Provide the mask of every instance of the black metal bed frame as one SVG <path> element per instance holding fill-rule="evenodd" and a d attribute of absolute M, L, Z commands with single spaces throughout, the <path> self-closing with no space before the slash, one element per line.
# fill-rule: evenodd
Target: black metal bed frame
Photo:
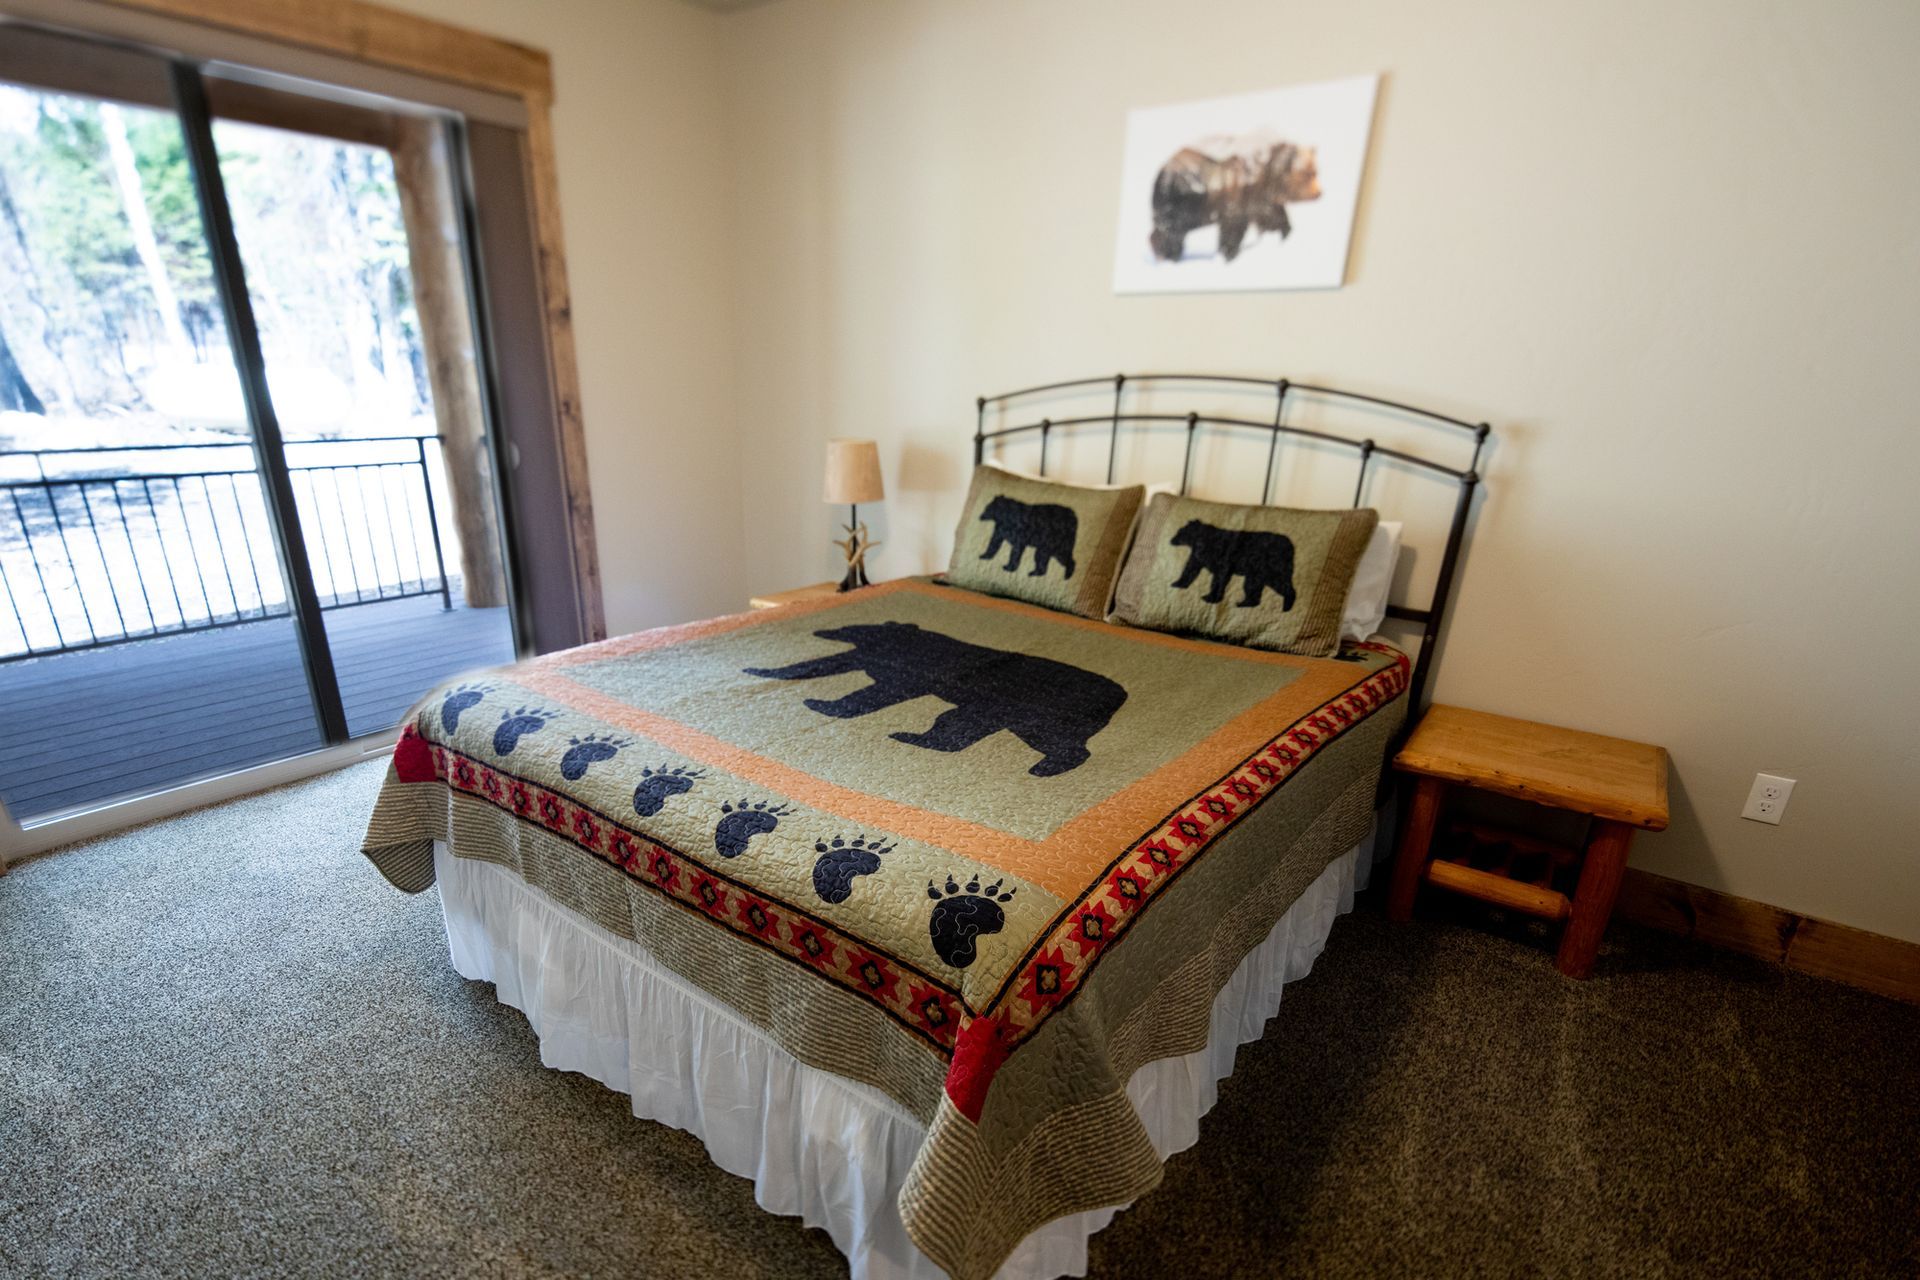
<path fill-rule="evenodd" d="M 1360 456 L 1352 506 L 1360 506 L 1370 465 L 1377 456 L 1453 481 L 1458 490 L 1448 535 L 1430 600 L 1424 609 L 1390 602 L 1387 616 L 1420 627 L 1420 651 L 1414 662 L 1409 689 L 1409 725 L 1418 714 L 1464 541 L 1468 516 L 1480 479 L 1477 468 L 1491 430 L 1486 422 L 1475 423 L 1400 402 L 1323 385 L 1231 375 L 1193 374 L 1119 374 L 1045 384 L 978 398 L 974 448 L 975 465 L 984 463 L 987 443 L 1037 432 L 1040 439 L 1040 476 L 1046 476 L 1049 440 L 1054 430 L 1105 427 L 1108 432 L 1107 482 L 1113 483 L 1122 426 L 1183 425 L 1186 432 L 1180 494 L 1191 491 L 1195 437 L 1201 427 L 1266 432 L 1270 436 L 1261 502 L 1271 501 L 1280 437 L 1291 436 L 1355 450 Z M 1448 466 L 1405 450 L 1285 422 L 1290 397 L 1298 395 L 1401 413 L 1416 420 L 1469 433 L 1472 439 L 1471 456 L 1465 468 Z M 1183 384 L 1204 391 L 1264 389 L 1273 394 L 1274 411 L 1271 421 L 1202 413 L 1129 412 L 1126 407 L 1127 390 L 1168 384 Z M 987 429 L 989 408 L 1005 414 L 1016 401 L 1056 393 L 1088 393 L 1091 388 L 1111 386 L 1113 407 L 1106 413 L 1058 418 L 1048 417 Z"/>

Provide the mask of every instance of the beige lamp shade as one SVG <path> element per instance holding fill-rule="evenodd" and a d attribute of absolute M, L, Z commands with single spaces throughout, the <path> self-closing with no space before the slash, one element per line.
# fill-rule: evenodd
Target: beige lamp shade
<path fill-rule="evenodd" d="M 833 504 L 853 504 L 878 502 L 884 497 L 877 443 L 868 439 L 836 438 L 828 440 L 823 501 Z"/>

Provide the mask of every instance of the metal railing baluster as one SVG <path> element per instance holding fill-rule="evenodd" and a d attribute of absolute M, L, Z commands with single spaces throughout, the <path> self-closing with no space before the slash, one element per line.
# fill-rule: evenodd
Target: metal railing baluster
<path fill-rule="evenodd" d="M 313 513 L 313 521 L 310 528 L 304 512 L 300 514 L 302 535 L 310 545 L 317 545 L 321 559 L 321 570 L 327 582 L 329 596 L 338 604 L 339 600 L 339 584 L 333 572 L 331 555 L 326 539 L 324 522 L 321 518 L 316 478 L 311 471 L 290 471 L 289 479 L 304 475 L 307 482 L 307 509 Z M 298 510 L 299 491 L 296 486 L 294 491 Z"/>
<path fill-rule="evenodd" d="M 394 523 L 390 493 L 387 483 L 387 472 L 384 464 L 374 469 L 382 501 L 383 522 L 387 528 L 393 560 L 395 581 L 404 594 L 405 587 L 397 534 Z"/>
<path fill-rule="evenodd" d="M 272 606 L 242 479 L 259 474 L 215 461 L 205 466 L 153 464 L 147 454 L 193 457 L 196 449 L 224 459 L 239 443 L 186 443 L 0 452 L 0 457 L 31 457 L 34 471 L 18 481 L 0 481 L 0 511 L 10 510 L 20 550 L 32 566 L 31 584 L 17 565 L 0 583 L 7 599 L 0 620 L 11 618 L 20 640 L 0 640 L 0 661 L 229 626 L 287 614 L 290 605 Z M 437 436 L 419 435 L 297 442 L 302 446 L 412 446 L 412 458 L 362 454 L 365 460 L 288 467 L 306 482 L 294 488 L 302 533 L 318 573 L 330 586 L 328 609 L 437 594 L 447 610 L 454 606 L 428 446 Z M 77 522 L 59 506 L 70 490 L 81 505 L 94 559 L 82 557 Z M 47 458 L 100 460 L 71 474 L 49 474 Z M 40 646 L 31 638 L 43 624 L 28 619 L 36 607 L 44 610 L 54 643 Z M 126 560 L 117 562 L 107 551 L 107 525 L 117 525 Z M 215 478 L 226 478 L 230 511 L 224 513 L 213 491 Z M 364 547 L 355 543 L 355 513 L 346 506 L 350 478 Z M 116 456 L 132 456 L 136 464 L 116 472 L 107 465 Z M 68 571 L 58 590 L 48 576 L 56 562 Z M 108 594 L 107 609 L 98 608 L 96 575 Z M 332 487 L 331 505 L 319 491 L 319 472 Z M 112 509 L 95 506 L 95 489 L 103 489 Z M 85 638 L 70 632 L 66 621 L 84 622 Z M 134 516 L 144 500 L 147 524 L 140 530 Z M 225 583 L 227 606 L 216 600 L 215 586 Z M 158 609 L 169 601 L 176 612 L 164 620 Z M 44 513 L 24 495 L 36 492 L 45 506 Z M 428 542 L 434 557 L 434 572 L 427 569 Z M 145 617 L 133 614 L 135 596 Z M 211 530 L 193 527 L 204 517 Z M 383 527 L 387 561 L 381 561 Z"/>
<path fill-rule="evenodd" d="M 21 613 L 17 596 L 6 572 L 4 558 L 0 556 L 0 589 L 4 589 L 16 628 L 20 633 L 22 649 L 26 652 L 31 652 L 31 640 Z M 25 546 L 25 530 L 23 526 L 22 531 L 22 541 Z M 5 545 L 0 543 L 0 552 L 5 551 Z M 31 561 L 31 551 L 29 547 L 28 555 Z"/>
<path fill-rule="evenodd" d="M 22 648 L 28 650 L 29 640 L 10 581 L 6 572 L 4 562 L 0 560 L 0 592 L 4 592 L 15 622 L 15 628 L 20 632 Z"/>
<path fill-rule="evenodd" d="M 424 560 L 412 489 L 403 475 L 401 485 L 401 495 L 407 522 L 407 544 L 414 558 L 415 580 L 424 587 L 426 583 Z"/>
<path fill-rule="evenodd" d="M 364 465 L 348 468 L 356 480 L 356 490 L 363 528 L 367 537 L 369 561 L 372 570 L 376 599 L 384 599 L 385 595 L 378 562 L 377 543 L 373 533 L 370 511 L 370 503 L 367 492 Z"/>
<path fill-rule="evenodd" d="M 62 549 L 70 580 L 74 587 L 74 594 L 78 596 L 83 618 L 87 626 L 90 641 L 98 641 L 98 629 L 94 623 L 91 608 L 87 602 L 85 590 L 80 582 L 77 565 L 57 505 L 52 486 L 42 474 L 40 487 L 49 509 Z"/>
<path fill-rule="evenodd" d="M 124 505 L 120 499 L 118 479 L 107 483 L 108 491 L 113 498 L 123 537 L 127 544 L 130 562 L 133 566 L 135 579 L 140 591 L 142 601 L 147 617 L 147 632 L 157 633 L 158 625 L 146 583 L 146 576 L 141 566 L 137 549 L 133 541 Z"/>
<path fill-rule="evenodd" d="M 202 500 L 206 508 L 208 520 L 213 529 L 216 546 L 219 552 L 221 565 L 229 590 L 229 596 L 233 615 L 237 621 L 242 615 L 236 587 L 233 580 L 231 563 L 226 550 L 225 539 L 220 530 L 218 513 L 212 501 L 210 488 L 206 475 L 201 475 Z"/>
<path fill-rule="evenodd" d="M 96 553 L 106 582 L 109 601 L 112 605 L 121 638 L 127 638 L 130 632 L 121 609 L 111 567 L 107 561 L 97 525 L 87 493 L 85 481 L 79 481 L 74 487 L 86 516 L 89 531 L 94 541 Z"/>
<path fill-rule="evenodd" d="M 247 558 L 255 592 L 256 610 L 263 619 L 269 614 L 263 586 L 260 579 L 257 553 L 253 545 L 244 508 L 239 496 L 238 479 L 242 474 L 252 476 L 251 472 L 230 472 L 225 476 L 229 481 L 229 489 Z"/>
<path fill-rule="evenodd" d="M 431 477 L 426 466 L 425 451 L 425 438 L 418 438 L 415 443 L 419 462 L 422 486 L 425 494 L 429 529 L 431 533 L 444 609 L 452 609 L 450 591 L 432 491 Z"/>
<path fill-rule="evenodd" d="M 147 502 L 150 522 L 154 528 L 155 540 L 161 564 L 166 573 L 169 590 L 175 604 L 178 629 L 184 629 L 186 622 L 184 603 L 179 593 L 177 577 L 174 572 L 171 557 L 167 552 L 164 531 L 161 525 L 153 493 L 151 478 L 142 478 L 142 486 Z"/>
<path fill-rule="evenodd" d="M 31 529 L 20 502 L 17 490 L 11 490 L 10 495 L 16 518 L 21 528 L 23 540 L 30 560 L 34 567 L 37 582 L 55 632 L 56 650 L 67 647 L 57 611 L 54 607 L 51 593 L 46 583 L 43 568 L 34 548 Z M 34 651 L 29 637 L 26 641 L 30 653 Z"/>
<path fill-rule="evenodd" d="M 339 519 L 343 543 L 346 553 L 347 570 L 351 579 L 356 603 L 364 602 L 364 593 L 361 587 L 357 563 L 351 541 L 351 535 L 345 511 L 341 488 L 337 473 L 340 468 L 334 467 L 327 469 Z"/>
<path fill-rule="evenodd" d="M 180 477 L 174 477 L 172 485 L 182 528 L 185 534 L 195 573 L 195 579 L 200 591 L 200 601 L 209 623 L 215 621 L 213 604 L 206 585 L 204 563 L 200 557 L 198 545 L 191 527 L 191 521 L 180 484 Z"/>

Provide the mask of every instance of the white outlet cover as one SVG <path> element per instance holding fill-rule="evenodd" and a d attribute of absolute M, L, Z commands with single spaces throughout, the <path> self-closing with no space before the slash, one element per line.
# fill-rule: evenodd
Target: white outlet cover
<path fill-rule="evenodd" d="M 1756 775 L 1751 791 L 1741 814 L 1745 818 L 1760 822 L 1777 825 L 1781 822 L 1795 783 L 1794 779 L 1761 773 Z"/>

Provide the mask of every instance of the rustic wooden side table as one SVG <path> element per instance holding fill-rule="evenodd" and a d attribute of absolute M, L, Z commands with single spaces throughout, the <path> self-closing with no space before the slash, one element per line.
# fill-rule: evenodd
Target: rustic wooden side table
<path fill-rule="evenodd" d="M 1387 909 L 1390 920 L 1408 921 L 1422 882 L 1547 919 L 1567 921 L 1556 959 L 1557 969 L 1574 978 L 1588 977 L 1617 895 L 1634 831 L 1660 831 L 1668 825 L 1668 754 L 1662 747 L 1438 704 L 1429 709 L 1392 764 L 1416 781 L 1390 881 Z M 1571 897 L 1552 886 L 1546 874 L 1527 880 L 1432 856 L 1431 845 L 1447 794 L 1455 786 L 1479 790 L 1589 816 L 1592 820 L 1584 850 L 1564 849 L 1526 836 L 1469 826 L 1470 833 L 1542 855 L 1546 864 L 1579 862 L 1578 882 Z"/>

